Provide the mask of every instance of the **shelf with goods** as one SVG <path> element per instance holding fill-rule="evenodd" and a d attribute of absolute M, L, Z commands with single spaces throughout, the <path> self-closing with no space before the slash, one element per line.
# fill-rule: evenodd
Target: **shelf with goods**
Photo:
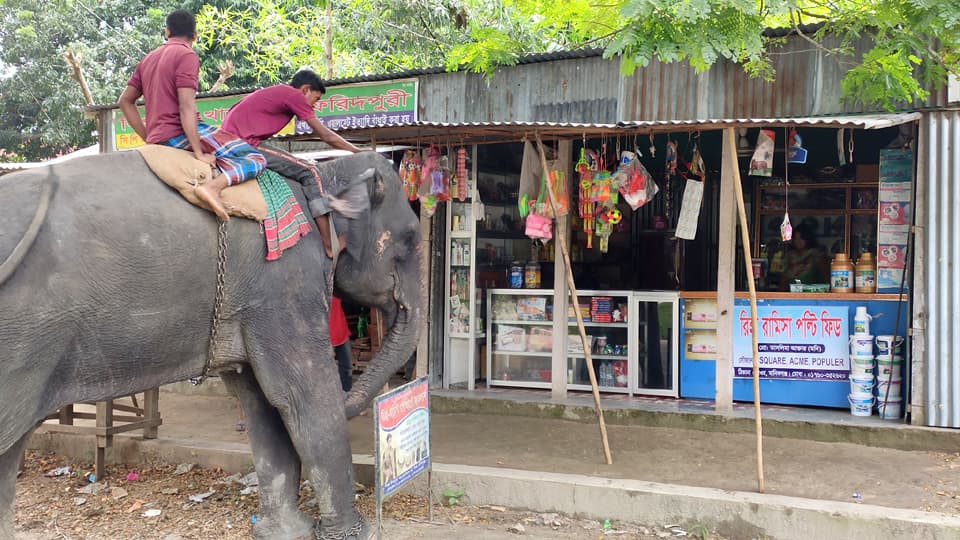
<path fill-rule="evenodd" d="M 445 255 L 445 293 L 444 314 L 445 326 L 443 384 L 445 388 L 462 387 L 473 391 L 477 375 L 477 349 L 485 336 L 481 314 L 481 292 L 476 281 L 476 218 L 482 211 L 482 206 L 476 200 L 476 194 L 472 179 L 476 177 L 476 148 L 473 147 L 472 171 L 467 173 L 466 192 L 447 201 Z"/>
<path fill-rule="evenodd" d="M 877 236 L 879 184 L 874 181 L 866 182 L 842 182 L 807 184 L 792 183 L 788 186 L 772 184 L 757 186 L 754 225 L 755 240 L 754 249 L 755 256 L 773 259 L 773 255 L 784 247 L 780 239 L 780 227 L 784 213 L 788 210 L 794 228 L 802 224 L 813 230 L 818 242 L 831 256 L 835 253 L 846 253 L 856 260 L 860 252 L 876 252 Z"/>
<path fill-rule="evenodd" d="M 553 289 L 490 289 L 487 294 L 488 318 L 487 346 L 488 386 L 514 386 L 527 385 L 531 388 L 549 387 L 553 380 L 554 330 Z M 629 371 L 636 357 L 630 352 L 635 349 L 630 339 L 630 326 L 625 318 L 631 293 L 627 291 L 582 291 L 579 297 L 587 335 L 601 392 L 629 392 Z M 588 379 L 581 338 L 578 332 L 574 313 L 571 306 L 567 313 L 564 361 L 566 368 L 561 376 L 567 379 L 568 388 L 589 390 Z"/>

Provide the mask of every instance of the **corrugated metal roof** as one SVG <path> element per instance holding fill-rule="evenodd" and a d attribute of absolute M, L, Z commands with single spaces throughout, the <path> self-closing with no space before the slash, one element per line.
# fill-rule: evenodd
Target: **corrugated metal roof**
<path fill-rule="evenodd" d="M 519 121 L 499 122 L 448 122 L 420 121 L 394 125 L 342 130 L 336 131 L 347 139 L 367 141 L 377 139 L 383 142 L 441 141 L 448 140 L 454 143 L 477 143 L 516 140 L 525 135 L 533 136 L 536 132 L 547 138 L 590 136 L 636 130 L 645 132 L 660 131 L 685 131 L 693 129 L 709 130 L 730 127 L 789 127 L 798 126 L 832 128 L 880 129 L 918 120 L 922 117 L 919 112 L 899 112 L 901 113 L 806 117 L 691 120 L 641 121 L 610 123 L 540 122 Z M 312 134 L 279 137 L 283 139 L 309 140 L 313 138 Z"/>
<path fill-rule="evenodd" d="M 660 120 L 621 122 L 617 124 L 622 127 L 653 128 L 684 128 L 717 129 L 727 127 L 787 127 L 798 126 L 832 128 L 854 128 L 870 130 L 881 129 L 919 120 L 922 115 L 918 112 L 902 112 L 898 113 L 826 116 L 816 117 L 754 118 L 693 120 Z"/>

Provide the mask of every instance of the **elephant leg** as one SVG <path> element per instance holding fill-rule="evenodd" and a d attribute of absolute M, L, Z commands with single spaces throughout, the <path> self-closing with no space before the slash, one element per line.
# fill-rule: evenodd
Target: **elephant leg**
<path fill-rule="evenodd" d="M 0 455 L 0 538 L 7 539 L 14 539 L 15 507 L 16 479 L 19 468 L 23 450 L 31 433 L 29 432 Z"/>
<path fill-rule="evenodd" d="M 301 471 L 301 463 L 280 416 L 275 408 L 269 404 L 248 368 L 241 373 L 233 371 L 221 373 L 221 377 L 228 389 L 234 393 L 239 400 L 246 419 L 247 429 L 259 482 L 259 507 L 257 519 L 253 531 L 255 538 L 286 539 L 304 538 L 312 536 L 314 526 L 313 519 L 299 511 L 298 506 Z"/>
<path fill-rule="evenodd" d="M 320 527 L 317 532 L 317 538 L 366 539 L 371 537 L 372 531 L 356 510 L 354 503 L 353 465 L 346 420 L 344 400 L 332 347 L 319 347 L 320 351 L 294 350 L 304 344 L 296 343 L 284 351 L 264 351 L 260 359 L 268 369 L 256 369 L 256 377 L 267 398 L 280 412 L 292 441 L 304 465 L 304 470 L 316 493 L 321 517 Z"/>

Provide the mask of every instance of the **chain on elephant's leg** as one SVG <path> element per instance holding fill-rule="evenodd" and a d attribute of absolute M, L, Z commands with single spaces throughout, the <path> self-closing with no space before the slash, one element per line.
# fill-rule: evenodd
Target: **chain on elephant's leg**
<path fill-rule="evenodd" d="M 247 368 L 242 373 L 228 372 L 222 373 L 221 377 L 226 385 L 239 399 L 246 419 L 247 429 L 259 483 L 258 489 L 259 501 L 258 517 L 252 533 L 256 538 L 291 539 L 311 536 L 314 526 L 313 519 L 298 510 L 301 467 L 300 460 L 292 444 L 279 414 L 267 401 L 251 373 Z"/>
<path fill-rule="evenodd" d="M 0 538 L 7 539 L 14 539 L 15 506 L 16 479 L 23 450 L 30 435 L 27 433 L 0 456 Z"/>

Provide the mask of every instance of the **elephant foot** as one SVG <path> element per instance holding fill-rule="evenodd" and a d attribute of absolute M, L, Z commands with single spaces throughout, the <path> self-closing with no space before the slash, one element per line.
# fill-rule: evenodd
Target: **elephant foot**
<path fill-rule="evenodd" d="M 311 518 L 298 512 L 295 516 L 291 515 L 281 519 L 272 519 L 260 518 L 253 526 L 252 534 L 255 539 L 262 540 L 292 540 L 309 539 L 314 536 L 314 532 L 320 523 L 315 523 Z"/>
<path fill-rule="evenodd" d="M 315 533 L 317 540 L 373 540 L 376 536 L 374 529 L 362 516 L 354 525 L 345 529 L 335 529 L 323 527 L 322 523 L 318 523 Z"/>

